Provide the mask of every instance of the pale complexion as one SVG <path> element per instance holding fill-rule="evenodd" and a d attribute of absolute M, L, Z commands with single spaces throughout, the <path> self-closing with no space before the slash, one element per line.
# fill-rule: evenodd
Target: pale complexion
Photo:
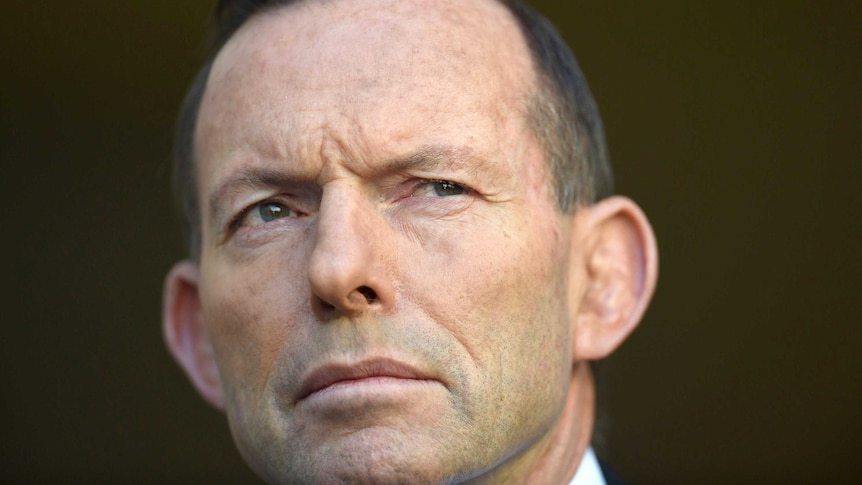
<path fill-rule="evenodd" d="M 167 279 L 165 319 L 167 342 L 204 396 L 226 412 L 239 449 L 252 467 L 270 483 L 424 483 L 457 482 L 563 483 L 573 474 L 591 436 L 593 385 L 584 359 L 603 357 L 619 344 L 643 312 L 654 278 L 654 246 L 644 218 L 628 200 L 617 199 L 572 215 L 561 214 L 554 204 L 543 155 L 523 111 L 536 83 L 526 46 L 512 17 L 491 1 L 384 1 L 342 0 L 279 8 L 254 17 L 229 41 L 216 60 L 205 92 L 195 140 L 202 233 L 201 261 L 178 264 Z"/>

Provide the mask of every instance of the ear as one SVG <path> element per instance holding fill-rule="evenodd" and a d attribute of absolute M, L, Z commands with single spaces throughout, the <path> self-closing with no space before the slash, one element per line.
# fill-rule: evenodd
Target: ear
<path fill-rule="evenodd" d="M 202 396 L 211 404 L 220 410 L 224 409 L 223 391 L 211 341 L 203 319 L 199 291 L 199 276 L 196 264 L 189 261 L 182 261 L 174 266 L 168 274 L 165 280 L 163 298 L 163 334 L 168 348 Z"/>
<path fill-rule="evenodd" d="M 654 291 L 658 270 L 658 254 L 654 233 L 646 217 L 637 205 L 628 198 L 613 196 L 588 207 L 581 207 L 573 221 L 576 226 L 572 243 L 581 247 L 572 249 L 581 253 L 575 259 L 581 267 L 572 277 L 586 278 L 586 286 L 581 286 L 573 332 L 573 356 L 575 360 L 595 360 L 605 358 L 614 351 L 637 326 L 646 309 Z"/>

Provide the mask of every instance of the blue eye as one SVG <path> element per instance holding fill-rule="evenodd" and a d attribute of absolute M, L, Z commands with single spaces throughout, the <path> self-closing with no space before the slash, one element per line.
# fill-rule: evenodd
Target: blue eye
<path fill-rule="evenodd" d="M 452 197 L 466 194 L 470 192 L 469 188 L 461 184 L 446 180 L 435 180 L 421 180 L 418 182 L 410 196 L 413 197 Z"/>
<path fill-rule="evenodd" d="M 260 217 L 263 222 L 269 222 L 288 216 L 290 211 L 284 205 L 273 202 L 266 202 L 258 206 L 257 211 Z"/>
<path fill-rule="evenodd" d="M 297 211 L 288 203 L 284 203 L 273 199 L 260 202 L 249 206 L 242 211 L 230 222 L 229 227 L 231 231 L 235 231 L 243 227 L 261 226 L 267 224 L 276 222 L 282 219 L 291 219 L 305 216 L 306 214 Z"/>
<path fill-rule="evenodd" d="M 442 180 L 440 181 L 434 181 L 429 184 L 433 187 L 434 194 L 441 197 L 450 196 L 461 195 L 465 193 L 465 188 L 457 183 Z"/>

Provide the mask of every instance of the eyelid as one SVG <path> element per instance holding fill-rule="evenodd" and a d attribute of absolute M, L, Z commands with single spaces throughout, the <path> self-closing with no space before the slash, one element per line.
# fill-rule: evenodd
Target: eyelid
<path fill-rule="evenodd" d="M 438 184 L 450 184 L 460 189 L 463 193 L 446 196 L 436 195 L 439 197 L 453 197 L 459 195 L 468 195 L 475 192 L 471 187 L 463 183 L 449 179 L 421 179 L 415 184 L 411 190 L 410 197 L 412 197 L 419 191 L 425 187 L 432 191 L 431 186 Z"/>
<path fill-rule="evenodd" d="M 228 230 L 230 234 L 231 234 L 237 230 L 242 226 L 242 223 L 246 218 L 249 212 L 265 201 L 260 201 L 246 206 L 239 211 L 232 217 L 228 223 Z"/>
<path fill-rule="evenodd" d="M 289 211 L 298 215 L 303 213 L 302 211 L 298 210 L 293 206 L 296 204 L 291 204 L 284 200 L 286 198 L 275 196 L 259 200 L 246 206 L 233 216 L 228 223 L 228 230 L 230 235 L 244 226 L 244 222 L 254 209 L 255 210 L 266 204 L 276 204 L 284 207 Z"/>

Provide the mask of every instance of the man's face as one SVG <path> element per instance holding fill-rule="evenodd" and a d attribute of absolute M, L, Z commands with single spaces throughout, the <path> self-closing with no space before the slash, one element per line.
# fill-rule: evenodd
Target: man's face
<path fill-rule="evenodd" d="M 224 389 L 224 403 L 235 439 L 249 464 L 270 481 L 322 482 L 324 474 L 356 482 L 418 482 L 475 476 L 548 439 L 566 398 L 572 365 L 568 300 L 569 219 L 554 209 L 541 149 L 522 112 L 535 84 L 528 54 L 513 19 L 498 5 L 482 1 L 343 1 L 287 7 L 252 18 L 219 53 L 201 107 L 196 140 L 203 241 L 200 265 L 200 302 Z"/>

